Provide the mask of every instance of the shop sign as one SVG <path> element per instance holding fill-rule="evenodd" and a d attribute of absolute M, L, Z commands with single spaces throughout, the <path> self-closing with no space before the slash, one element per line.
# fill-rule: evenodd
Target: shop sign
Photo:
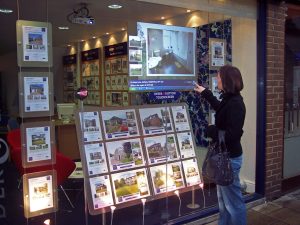
<path fill-rule="evenodd" d="M 85 51 L 82 52 L 81 55 L 82 62 L 87 61 L 95 60 L 99 59 L 99 48 L 95 48 L 97 49 L 93 49 Z"/>
<path fill-rule="evenodd" d="M 63 56 L 63 65 L 67 65 L 76 64 L 76 60 L 77 62 L 76 58 L 76 54 L 72 54 L 72 55 Z"/>
<path fill-rule="evenodd" d="M 121 43 L 120 43 L 113 45 L 106 46 L 104 47 L 105 55 L 106 58 L 118 56 L 125 55 L 127 55 L 127 42 L 123 42 Z"/>
<path fill-rule="evenodd" d="M 160 92 L 153 92 L 149 93 L 149 98 L 152 100 L 177 100 L 180 96 L 180 92 L 174 91 L 162 91 Z"/>

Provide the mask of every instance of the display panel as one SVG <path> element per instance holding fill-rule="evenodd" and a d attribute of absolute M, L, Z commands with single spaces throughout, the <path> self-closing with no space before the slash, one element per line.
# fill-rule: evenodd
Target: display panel
<path fill-rule="evenodd" d="M 143 132 L 144 135 L 150 135 L 164 133 L 173 131 L 173 127 L 171 118 L 170 117 L 170 111 L 168 107 L 161 107 L 159 108 L 143 108 L 139 109 L 140 117 L 142 122 Z"/>
<path fill-rule="evenodd" d="M 150 167 L 150 170 L 152 182 L 155 194 L 159 194 L 171 191 L 185 187 L 182 170 L 180 162 L 173 162 L 175 163 L 171 163 L 152 167 Z"/>
<path fill-rule="evenodd" d="M 21 117 L 35 117 L 48 116 L 53 115 L 54 111 L 53 104 L 53 74 L 49 72 L 20 72 L 18 76 L 19 76 L 19 111 Z"/>
<path fill-rule="evenodd" d="M 95 175 L 108 172 L 104 148 L 104 144 L 102 143 L 96 143 L 94 144 L 88 144 L 84 145 L 86 161 L 88 170 L 88 173 L 91 177 L 91 175 Z"/>
<path fill-rule="evenodd" d="M 143 155 L 142 147 L 140 139 L 136 139 L 124 140 L 120 141 L 106 142 L 106 147 L 110 164 L 110 167 L 111 171 L 116 171 L 121 170 L 143 166 L 145 165 L 145 161 Z"/>
<path fill-rule="evenodd" d="M 107 139 L 112 139 L 130 137 L 134 137 L 139 135 L 138 125 L 136 117 L 136 114 L 134 109 L 128 109 L 126 110 L 120 110 L 102 111 L 102 117 L 105 135 L 106 140 Z"/>
<path fill-rule="evenodd" d="M 23 176 L 24 204 L 24 213 L 26 218 L 34 217 L 35 216 L 53 212 L 57 210 L 57 192 L 55 191 L 56 183 L 56 171 L 45 171 L 36 173 L 26 174 Z"/>
<path fill-rule="evenodd" d="M 55 141 L 55 135 L 54 124 L 51 122 L 33 122 L 31 123 L 25 123 L 21 124 L 21 131 L 22 153 L 22 165 L 24 168 L 55 164 L 56 160 Z"/>
<path fill-rule="evenodd" d="M 177 133 L 177 138 L 180 151 L 180 154 L 182 159 L 192 157 L 196 156 L 195 155 L 195 150 L 191 132 L 185 132 L 183 133 Z"/>
<path fill-rule="evenodd" d="M 83 129 L 83 138 L 84 142 L 88 142 L 101 141 L 102 139 L 102 134 L 100 124 L 99 112 L 97 111 L 94 111 L 90 112 L 81 112 L 79 113 L 80 117 L 80 127 L 84 128 Z"/>
<path fill-rule="evenodd" d="M 166 135 L 149 137 L 144 139 L 149 164 L 163 163 L 164 162 L 169 161 L 173 161 L 179 158 L 179 156 L 176 143 L 175 136 L 174 134 L 170 134 Z"/>
<path fill-rule="evenodd" d="M 101 209 L 101 208 L 109 206 L 114 204 L 113 202 L 113 198 L 111 189 L 111 185 L 108 174 L 104 176 L 98 176 L 90 178 L 89 179 L 90 188 L 92 201 L 92 208 L 90 204 L 89 206 L 89 210 L 93 213 L 90 214 L 94 214 L 93 211 Z"/>
<path fill-rule="evenodd" d="M 171 108 L 174 121 L 175 130 L 178 131 L 180 131 L 191 130 L 191 129 L 188 118 L 187 110 L 186 106 L 172 106 Z"/>
<path fill-rule="evenodd" d="M 191 186 L 196 185 L 202 183 L 200 176 L 200 175 L 196 158 L 191 159 L 182 161 L 182 163 L 184 171 L 185 178 L 187 186 Z"/>
<path fill-rule="evenodd" d="M 147 177 L 146 170 L 144 169 L 137 169 L 139 170 L 128 171 L 120 173 L 114 174 L 112 174 L 113 191 L 114 193 L 116 204 L 127 202 L 146 197 L 150 195 L 150 191 Z"/>
<path fill-rule="evenodd" d="M 52 27 L 51 23 L 32 21 L 18 20 L 16 24 L 17 28 L 17 40 L 18 46 L 17 44 L 18 60 L 18 66 L 27 67 L 52 67 Z"/>
<path fill-rule="evenodd" d="M 138 22 L 137 25 L 137 36 L 129 36 L 129 79 L 129 91 L 147 91 L 170 90 L 184 90 L 188 91 L 194 89 L 193 81 L 196 80 L 195 60 L 196 30 L 195 28 L 173 26 Z"/>

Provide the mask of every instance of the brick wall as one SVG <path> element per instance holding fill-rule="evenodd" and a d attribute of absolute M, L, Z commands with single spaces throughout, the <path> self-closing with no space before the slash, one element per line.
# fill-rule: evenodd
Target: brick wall
<path fill-rule="evenodd" d="M 284 3 L 268 3 L 267 8 L 267 26 L 266 49 L 267 47 L 266 56 L 266 72 L 267 70 L 266 79 L 266 172 L 265 191 L 267 199 L 273 199 L 281 195 L 282 172 L 283 160 L 283 154 L 284 120 L 284 49 L 285 27 L 285 20 L 286 8 Z"/>

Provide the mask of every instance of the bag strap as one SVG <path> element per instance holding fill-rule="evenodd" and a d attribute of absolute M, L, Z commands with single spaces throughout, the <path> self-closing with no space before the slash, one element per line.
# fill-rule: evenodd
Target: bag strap
<path fill-rule="evenodd" d="M 228 151 L 226 147 L 225 140 L 225 130 L 218 130 L 218 136 L 220 149 L 223 151 Z"/>
<path fill-rule="evenodd" d="M 218 134 L 219 144 L 224 143 L 225 145 L 225 130 L 218 130 Z"/>

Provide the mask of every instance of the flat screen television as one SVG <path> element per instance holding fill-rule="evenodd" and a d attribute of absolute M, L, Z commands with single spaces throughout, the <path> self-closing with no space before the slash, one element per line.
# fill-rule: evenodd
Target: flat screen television
<path fill-rule="evenodd" d="M 74 120 L 74 113 L 76 108 L 76 104 L 74 103 L 58 103 L 57 105 L 57 109 L 58 119 L 59 119 L 66 123 L 71 121 Z"/>
<path fill-rule="evenodd" d="M 159 91 L 174 90 L 189 91 L 193 89 L 194 87 L 193 81 L 196 81 L 196 28 L 174 26 L 137 22 L 137 36 L 128 36 L 128 51 L 129 73 L 129 91 Z"/>

